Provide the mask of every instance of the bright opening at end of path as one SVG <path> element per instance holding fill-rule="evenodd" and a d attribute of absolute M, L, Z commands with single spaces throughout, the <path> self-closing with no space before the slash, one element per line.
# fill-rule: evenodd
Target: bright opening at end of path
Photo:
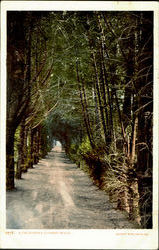
<path fill-rule="evenodd" d="M 62 143 L 61 145 L 60 141 L 56 141 L 55 139 L 54 144 L 52 151 L 61 152 L 62 150 Z"/>

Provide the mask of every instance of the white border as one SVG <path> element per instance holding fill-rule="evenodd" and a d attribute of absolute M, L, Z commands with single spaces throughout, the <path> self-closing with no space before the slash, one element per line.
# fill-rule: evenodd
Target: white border
<path fill-rule="evenodd" d="M 159 123 L 158 119 L 159 115 L 159 94 L 158 90 L 159 78 L 159 9 L 159 2 L 149 2 L 151 1 L 135 2 L 128 1 L 121 2 L 117 1 L 113 2 L 105 1 L 5 1 L 1 3 L 1 71 L 0 106 L 0 176 L 0 190 L 2 190 L 0 194 L 0 209 L 3 213 L 0 212 L 0 228 L 1 232 L 0 237 L 0 248 L 20 248 L 57 249 L 127 249 L 157 249 L 158 243 L 157 239 L 158 233 L 158 159 L 159 146 L 158 142 L 159 128 Z M 133 11 L 142 10 L 147 10 L 154 11 L 154 62 L 154 126 L 153 131 L 154 135 L 153 146 L 154 171 L 153 176 L 153 186 L 154 190 L 153 195 L 153 206 L 154 204 L 153 218 L 154 228 L 149 230 L 147 229 L 141 230 L 130 230 L 126 229 L 120 230 L 11 230 L 14 234 L 5 234 L 10 231 L 5 229 L 5 223 L 6 219 L 5 210 L 5 149 L 6 141 L 5 137 L 6 115 L 6 10 L 53 10 L 57 11 L 64 10 L 97 10 L 106 11 L 129 10 Z M 24 234 L 27 232 L 33 233 L 31 234 Z"/>
<path fill-rule="evenodd" d="M 6 138 L 5 134 L 6 126 L 6 18 L 5 16 L 6 12 L 1 11 L 1 70 L 0 94 L 0 211 L 6 211 L 5 192 L 5 185 L 6 173 L 5 169 L 6 161 L 6 146 L 5 148 L 6 142 Z M 5 213 L 0 213 L 0 229 L 5 228 Z M 2 11 L 2 2 L 1 4 L 1 9 Z"/>
<path fill-rule="evenodd" d="M 97 10 L 101 11 L 103 10 L 107 11 L 126 10 L 136 11 L 141 10 L 150 10 L 150 11 L 158 8 L 158 4 L 156 0 L 156 2 L 146 1 L 140 1 L 142 2 L 136 1 L 86 1 L 6 1 L 2 2 L 2 8 L 4 11 L 7 10 L 46 10 L 44 11 L 50 10 L 54 10 L 58 11 L 63 10 L 73 10 L 71 11 L 79 10 L 83 11 L 88 10 L 92 10 L 90 11 Z"/>

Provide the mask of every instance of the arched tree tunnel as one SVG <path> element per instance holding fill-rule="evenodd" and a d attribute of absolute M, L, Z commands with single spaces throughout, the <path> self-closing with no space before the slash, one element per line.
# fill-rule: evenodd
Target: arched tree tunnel
<path fill-rule="evenodd" d="M 56 12 L 22 11 L 16 12 L 8 11 L 7 16 L 7 108 L 6 151 L 7 155 L 6 178 L 7 191 L 15 188 L 15 179 L 19 179 L 50 152 L 54 145 L 55 141 L 59 141 L 69 159 L 88 174 L 96 185 L 110 196 L 110 200 L 115 200 L 117 208 L 126 211 L 130 219 L 144 228 L 152 228 L 152 128 L 153 106 L 153 16 L 152 12 L 134 12 L 124 11 L 116 12 L 66 11 Z"/>

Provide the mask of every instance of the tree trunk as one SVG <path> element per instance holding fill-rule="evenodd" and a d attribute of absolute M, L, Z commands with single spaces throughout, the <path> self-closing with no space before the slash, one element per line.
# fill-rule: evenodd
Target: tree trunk
<path fill-rule="evenodd" d="M 27 172 L 28 166 L 28 144 L 27 146 L 28 141 L 27 143 L 28 137 L 28 129 L 26 125 L 24 125 L 24 141 L 23 150 L 24 160 L 24 164 L 22 170 L 23 172 Z"/>
<path fill-rule="evenodd" d="M 34 135 L 33 139 L 34 137 L 33 144 L 33 150 L 34 160 L 34 164 L 37 164 L 39 160 L 39 147 L 38 143 L 39 145 L 38 140 L 38 131 L 36 127 Z"/>
<path fill-rule="evenodd" d="M 33 132 L 30 128 L 28 134 L 29 137 L 29 141 L 28 152 L 28 168 L 33 168 Z"/>
<path fill-rule="evenodd" d="M 14 129 L 13 124 L 9 124 L 9 122 L 7 122 L 6 145 L 6 186 L 7 190 L 11 190 L 14 189 L 15 185 L 14 184 L 14 143 L 15 127 Z"/>
<path fill-rule="evenodd" d="M 24 173 L 25 159 L 24 145 L 25 135 L 25 124 L 24 120 L 23 120 L 20 126 L 20 141 L 18 147 L 18 160 L 16 173 L 16 177 L 17 179 L 21 179 L 22 173 L 23 171 Z"/>
<path fill-rule="evenodd" d="M 104 103 L 105 113 L 107 124 L 107 128 L 108 132 L 107 139 L 108 145 L 110 144 L 113 138 L 113 122 L 112 101 L 113 93 L 110 89 L 108 82 L 109 82 L 107 78 L 106 63 L 105 65 L 104 55 L 106 54 L 109 59 L 109 54 L 106 47 L 106 41 L 104 32 L 101 19 L 101 15 L 98 15 L 98 18 L 99 28 L 102 34 L 101 39 L 100 48 L 101 64 L 101 68 L 102 74 L 101 72 L 102 81 L 103 97 Z M 113 64 L 113 67 L 109 66 L 110 69 L 108 70 L 111 72 L 115 72 L 115 69 Z M 115 76 L 111 77 L 111 84 L 113 88 L 114 82 L 114 77 Z M 108 106 L 106 100 L 106 91 L 107 89 L 107 92 Z M 107 105 L 108 107 L 109 105 L 109 112 L 107 111 Z M 105 87 L 106 85 L 106 89 L 105 91 Z"/>
<path fill-rule="evenodd" d="M 92 54 L 94 67 L 96 79 L 96 87 L 97 93 L 99 104 L 99 106 L 101 118 L 103 128 L 104 136 L 105 144 L 107 141 L 107 135 L 106 126 L 104 114 L 104 108 L 102 102 L 100 88 L 99 83 L 99 79 L 97 66 L 96 61 L 95 55 L 94 53 Z"/>
<path fill-rule="evenodd" d="M 148 12 L 144 12 L 140 14 L 140 18 L 138 34 L 139 53 L 138 60 L 138 78 L 136 84 L 137 91 L 138 97 L 138 126 L 137 135 L 138 139 L 137 150 L 137 175 L 139 182 L 140 204 L 140 211 L 142 215 L 142 224 L 144 227 L 151 228 L 152 226 L 152 132 L 153 124 L 152 126 L 153 100 L 153 14 Z M 149 214 L 149 218 L 144 219 L 146 218 L 144 217 Z"/>
<path fill-rule="evenodd" d="M 101 139 L 101 128 L 100 117 L 98 103 L 97 95 L 96 84 L 94 84 L 93 91 L 94 100 L 95 108 L 95 123 L 96 131 L 98 135 L 99 139 Z M 93 81 L 95 81 L 94 78 Z"/>
<path fill-rule="evenodd" d="M 84 108 L 86 116 L 86 118 L 87 122 L 90 135 L 93 142 L 94 142 L 93 135 L 91 127 L 90 119 L 88 109 L 87 99 L 88 101 L 87 96 L 85 88 L 84 81 L 82 78 L 82 88 L 83 96 L 84 104 Z"/>
<path fill-rule="evenodd" d="M 15 176 L 14 169 L 14 136 L 16 129 L 20 123 L 24 113 L 27 103 L 27 96 L 23 95 L 24 89 L 26 88 L 24 80 L 25 64 L 24 59 L 25 37 L 24 24 L 27 13 L 16 12 L 14 16 L 12 12 L 8 12 L 7 15 L 7 118 L 6 151 L 7 154 L 6 159 L 6 177 L 7 189 L 11 189 L 14 188 L 14 174 Z"/>
<path fill-rule="evenodd" d="M 94 146 L 93 140 L 91 136 L 90 129 L 88 128 L 90 128 L 88 123 L 87 118 L 85 107 L 84 102 L 82 91 L 81 84 L 79 76 L 78 62 L 76 60 L 76 67 L 77 79 L 80 95 L 80 97 L 82 109 L 83 117 L 86 128 L 87 133 L 90 143 L 91 147 L 94 148 L 95 148 L 95 144 Z"/>

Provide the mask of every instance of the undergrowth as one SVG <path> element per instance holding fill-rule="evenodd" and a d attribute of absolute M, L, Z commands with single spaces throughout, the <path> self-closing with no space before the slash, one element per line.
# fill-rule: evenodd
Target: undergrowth
<path fill-rule="evenodd" d="M 134 203 L 136 207 L 138 201 L 138 197 L 132 202 L 133 197 L 136 195 L 134 189 L 133 185 L 134 185 L 132 173 L 128 171 L 127 164 L 125 160 L 124 155 L 119 151 L 115 151 L 113 145 L 111 145 L 109 150 L 110 154 L 107 154 L 105 149 L 103 145 L 99 145 L 93 149 L 90 144 L 88 137 L 85 137 L 80 145 L 75 144 L 71 144 L 68 155 L 71 160 L 75 162 L 78 166 L 90 176 L 94 184 L 98 186 L 98 187 L 106 192 L 109 196 L 110 200 L 113 204 L 114 207 L 127 212 L 129 216 L 129 218 L 135 221 L 140 225 L 139 209 L 134 208 Z M 135 216 L 134 218 L 133 213 Z"/>

